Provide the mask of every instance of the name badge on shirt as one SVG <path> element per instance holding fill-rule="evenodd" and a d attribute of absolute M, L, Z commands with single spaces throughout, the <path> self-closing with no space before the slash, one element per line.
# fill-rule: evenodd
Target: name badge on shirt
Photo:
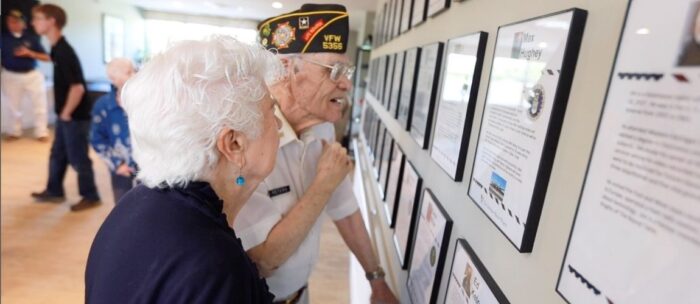
<path fill-rule="evenodd" d="M 290 192 L 290 186 L 285 186 L 277 188 L 268 191 L 269 197 L 272 198 L 276 196 Z"/>

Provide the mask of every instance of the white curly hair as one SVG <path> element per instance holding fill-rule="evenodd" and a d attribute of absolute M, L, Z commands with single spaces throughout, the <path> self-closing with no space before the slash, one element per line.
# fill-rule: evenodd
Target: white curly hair
<path fill-rule="evenodd" d="M 242 132 L 252 139 L 258 138 L 262 125 L 262 115 L 260 111 L 260 102 L 268 91 L 267 86 L 279 81 L 284 76 L 282 65 L 274 55 L 258 45 L 249 45 L 227 36 L 213 36 L 201 41 L 184 41 L 177 43 L 161 54 L 155 56 L 133 77 L 128 81 L 122 93 L 123 104 L 129 118 L 130 132 L 134 158 L 139 166 L 137 178 L 148 187 L 166 187 L 183 186 L 190 182 L 207 177 L 218 162 L 219 156 L 216 146 L 217 135 L 224 127 Z"/>

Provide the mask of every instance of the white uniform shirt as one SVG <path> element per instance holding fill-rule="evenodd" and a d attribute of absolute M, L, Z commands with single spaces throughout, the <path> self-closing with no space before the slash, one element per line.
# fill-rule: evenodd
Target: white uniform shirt
<path fill-rule="evenodd" d="M 283 117 L 279 116 L 283 124 L 280 134 L 280 145 L 274 170 L 258 187 L 255 192 L 237 215 L 233 227 L 242 242 L 244 249 L 248 250 L 264 242 L 273 227 L 292 209 L 308 188 L 315 177 L 317 164 L 322 152 L 321 138 L 330 143 L 335 140 L 334 127 L 329 123 L 320 124 L 312 127 L 298 137 Z M 321 217 L 318 218 L 295 253 L 266 279 L 270 289 L 276 300 L 285 299 L 306 284 L 318 257 L 320 242 Z M 350 179 L 346 177 L 336 189 L 323 211 L 335 221 L 349 216 L 358 209 L 358 204 L 352 190 Z"/>

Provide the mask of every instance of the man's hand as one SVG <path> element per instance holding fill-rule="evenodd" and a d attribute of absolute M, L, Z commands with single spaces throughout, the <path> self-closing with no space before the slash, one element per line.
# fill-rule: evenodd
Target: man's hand
<path fill-rule="evenodd" d="M 71 114 L 70 113 L 62 112 L 59 116 L 59 118 L 61 121 L 68 122 L 72 120 Z"/>
<path fill-rule="evenodd" d="M 371 300 L 370 298 L 372 304 L 398 304 L 399 302 L 386 283 L 385 279 L 375 279 L 370 281 L 372 291 Z"/>
<path fill-rule="evenodd" d="M 16 57 L 35 58 L 33 57 L 33 53 L 31 50 L 24 46 L 21 46 L 14 49 L 14 54 Z"/>
<path fill-rule="evenodd" d="M 126 163 L 122 163 L 116 170 L 115 172 L 118 176 L 119 175 L 127 177 L 131 177 L 134 171 L 133 169 L 129 167 Z"/>
<path fill-rule="evenodd" d="M 323 149 L 321 157 L 317 165 L 317 172 L 315 180 L 320 182 L 329 188 L 325 190 L 334 191 L 339 184 L 343 181 L 352 168 L 352 163 L 347 154 L 347 150 L 338 143 L 337 142 L 329 143 L 322 141 Z"/>

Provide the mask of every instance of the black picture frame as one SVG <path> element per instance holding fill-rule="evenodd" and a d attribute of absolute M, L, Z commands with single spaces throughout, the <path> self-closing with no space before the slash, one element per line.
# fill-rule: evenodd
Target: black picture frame
<path fill-rule="evenodd" d="M 393 144 L 394 140 L 390 133 L 388 129 L 386 129 L 385 132 L 383 145 L 382 150 L 382 155 L 379 170 L 378 185 L 379 183 L 380 193 L 383 201 L 385 196 L 384 190 L 385 190 L 386 177 L 389 171 L 389 163 L 391 159 L 391 155 L 393 148 Z"/>
<path fill-rule="evenodd" d="M 572 13 L 569 31 L 567 37 L 560 71 L 549 71 L 555 74 L 559 74 L 559 78 L 554 95 L 554 100 L 542 150 L 541 158 L 537 166 L 537 176 L 534 182 L 533 192 L 526 218 L 521 221 L 516 217 L 518 224 L 523 225 L 524 229 L 519 245 L 514 241 L 477 201 L 480 199 L 471 196 L 473 183 L 486 193 L 488 186 L 482 185 L 474 177 L 477 164 L 479 160 L 478 155 L 484 129 L 485 112 L 488 105 L 488 95 L 491 88 L 491 80 L 487 89 L 487 100 L 484 104 L 477 143 L 469 188 L 469 197 L 519 252 L 524 253 L 531 252 L 533 247 L 549 181 L 561 129 L 566 110 L 569 95 L 574 76 L 587 16 L 587 11 L 577 8 L 569 9 L 508 24 L 499 27 L 499 35 L 503 28 L 519 25 L 523 23 L 569 13 Z M 494 53 L 494 60 L 498 49 L 498 34 Z M 493 65 L 489 78 L 493 79 Z M 505 206 L 501 203 L 500 209 L 506 210 Z"/>
<path fill-rule="evenodd" d="M 398 111 L 399 107 L 401 90 L 403 83 L 403 75 L 404 65 L 405 51 L 401 51 L 396 54 L 393 81 L 388 101 L 388 105 L 387 107 L 390 114 L 393 118 L 398 118 Z"/>
<path fill-rule="evenodd" d="M 410 131 L 411 136 L 422 149 L 427 149 L 430 141 L 435 107 L 435 102 L 438 90 L 444 44 L 443 42 L 436 42 L 422 47 L 419 65 L 418 73 L 415 84 L 415 92 L 413 100 L 413 107 Z"/>
<path fill-rule="evenodd" d="M 496 282 L 478 257 L 473 249 L 464 238 L 460 238 L 456 242 L 455 250 L 454 251 L 452 265 L 450 269 L 450 277 L 446 288 L 444 304 L 459 304 L 455 303 L 449 302 L 450 288 L 450 282 L 453 278 L 453 276 L 456 258 L 459 250 L 463 250 L 471 261 L 479 275 L 483 280 L 486 286 L 491 292 L 498 303 L 499 304 L 511 304 Z M 482 304 L 495 304 L 493 303 L 484 303 L 482 298 Z"/>
<path fill-rule="evenodd" d="M 450 245 L 449 241 L 451 236 L 453 221 L 449 214 L 434 195 L 430 189 L 426 188 L 423 193 L 419 211 L 416 217 L 416 231 L 413 236 L 414 237 L 413 244 L 414 249 L 411 255 L 411 261 L 408 273 L 406 285 L 408 290 L 409 297 L 412 303 L 425 303 L 420 299 L 412 299 L 413 290 L 416 290 L 415 286 L 411 286 L 413 276 L 416 271 L 414 268 L 414 261 L 417 257 L 415 247 L 421 231 L 421 216 L 424 204 L 431 203 L 425 199 L 430 198 L 436 208 L 432 212 L 438 212 L 446 221 L 442 233 L 443 233 L 439 249 L 435 251 L 431 250 L 429 260 L 436 259 L 436 261 L 427 261 L 431 264 L 435 264 L 435 272 L 429 298 L 429 303 L 436 303 L 439 292 L 442 275 L 445 266 L 448 249 Z M 428 205 L 428 217 L 432 206 Z"/>
<path fill-rule="evenodd" d="M 410 49 L 405 52 L 404 69 L 403 71 L 402 84 L 398 109 L 397 120 L 402 125 L 405 130 L 410 131 L 415 93 L 416 89 L 415 86 L 418 73 L 418 64 L 421 54 L 421 47 Z"/>
<path fill-rule="evenodd" d="M 405 154 L 396 140 L 393 147 L 390 168 L 385 189 L 384 204 L 386 219 L 387 217 L 387 223 L 390 228 L 395 228 L 397 209 L 396 207 L 399 199 L 399 194 L 401 190 L 404 168 L 406 161 Z"/>
<path fill-rule="evenodd" d="M 428 0 L 414 0 L 412 11 L 411 24 L 411 28 L 414 28 L 424 23 L 426 19 L 426 16 Z"/>
<path fill-rule="evenodd" d="M 654 103 L 674 104 L 669 100 L 660 101 L 650 95 L 663 92 L 661 99 L 666 99 L 666 92 L 675 96 L 697 96 L 698 62 L 691 64 L 695 75 L 684 76 L 689 67 L 681 62 L 688 43 L 694 43 L 691 30 L 687 32 L 678 45 L 666 43 L 669 35 L 675 38 L 681 24 L 690 28 L 700 15 L 700 1 L 677 2 L 628 1 L 612 67 L 610 71 L 600 118 L 598 122 L 575 212 L 555 289 L 565 303 L 621 303 L 697 303 L 697 252 L 689 243 L 681 244 L 669 239 L 685 239 L 683 230 L 688 228 L 673 229 L 673 216 L 666 217 L 666 211 L 650 211 L 655 208 L 670 210 L 679 217 L 691 218 L 698 201 L 691 195 L 674 195 L 682 192 L 672 186 L 665 194 L 654 177 L 666 179 L 668 172 L 643 169 L 638 176 L 622 181 L 607 162 L 615 157 L 607 153 L 620 148 L 614 137 L 623 138 L 622 130 L 642 127 L 647 134 L 635 139 L 636 153 L 655 150 L 654 143 L 641 143 L 660 130 L 680 130 L 657 136 L 660 143 L 669 139 L 662 139 L 671 134 L 679 138 L 688 136 L 688 130 L 697 134 L 697 128 L 686 129 L 675 123 L 697 121 L 697 111 L 689 119 L 673 119 L 661 125 L 653 118 L 629 110 L 638 101 Z M 617 225 L 601 217 L 601 212 L 617 213 L 622 209 L 627 209 L 626 204 L 633 207 L 616 215 L 619 219 Z M 666 170 L 679 172 L 685 169 L 682 161 L 670 161 Z M 609 198 L 602 198 L 602 193 L 608 192 L 600 188 L 608 188 L 620 191 Z M 640 24 L 652 29 L 653 35 L 640 33 Z M 691 162 L 693 158 L 677 153 L 675 157 Z M 635 164 L 625 164 L 623 170 L 634 170 Z M 654 231 L 656 225 L 661 225 L 666 232 Z M 660 156 L 653 161 L 664 162 L 665 156 Z M 662 19 L 656 18 L 661 10 L 665 14 Z M 637 180 L 634 186 L 626 183 L 630 180 Z M 658 222 L 653 218 L 659 215 L 664 218 Z M 694 82 L 694 87 L 685 85 L 687 81 Z M 629 227 L 619 226 L 623 222 L 629 222 Z M 612 287 L 612 282 L 626 282 Z M 590 226 L 605 233 L 593 232 Z M 682 270 L 681 274 L 669 269 Z M 651 59 L 647 55 L 660 57 Z M 627 157 L 626 161 L 637 157 Z"/>
<path fill-rule="evenodd" d="M 444 61 L 438 98 L 436 98 L 436 112 L 435 125 L 433 133 L 433 141 L 430 152 L 432 159 L 454 180 L 458 182 L 463 180 L 464 171 L 473 122 L 474 115 L 479 91 L 481 75 L 482 71 L 488 37 L 488 33 L 480 31 L 480 32 L 473 33 L 453 38 L 448 41 L 445 47 Z M 473 69 L 471 69 L 472 76 L 472 80 L 469 86 L 469 93 L 465 111 L 463 126 L 450 126 L 445 128 L 454 128 L 461 129 L 461 136 L 455 139 L 459 146 L 457 154 L 455 168 L 449 168 L 442 162 L 436 154 L 444 152 L 438 150 L 440 128 L 442 124 L 450 120 L 444 119 L 440 119 L 442 111 L 450 111 L 445 109 L 445 98 L 448 68 L 450 67 L 450 50 L 454 43 L 459 43 L 463 39 L 475 39 L 478 41 L 474 55 L 476 59 Z"/>
<path fill-rule="evenodd" d="M 408 31 L 413 27 L 411 26 L 412 20 L 412 16 L 414 1 L 416 0 L 404 0 L 403 3 L 401 15 L 402 20 L 401 25 L 399 29 L 399 33 L 402 34 Z"/>
<path fill-rule="evenodd" d="M 375 156 L 376 156 L 373 163 L 373 167 L 375 171 L 375 178 L 378 182 L 379 178 L 379 169 L 381 165 L 384 142 L 386 135 L 386 128 L 384 124 L 380 122 L 379 127 L 377 131 L 377 139 L 375 145 L 375 152 L 376 150 Z"/>
<path fill-rule="evenodd" d="M 401 189 L 397 198 L 396 204 L 394 208 L 396 213 L 394 224 L 393 241 L 397 256 L 402 269 L 408 269 L 408 265 L 412 250 L 413 237 L 415 233 L 415 224 L 417 219 L 420 202 L 420 195 L 422 192 L 422 178 L 410 161 L 406 159 L 402 178 Z M 408 174 L 417 176 L 415 184 L 415 191 L 406 190 L 408 186 L 413 189 L 413 185 L 407 185 L 406 186 Z M 400 217 L 402 210 L 406 210 L 406 214 L 410 214 L 409 218 Z M 403 199 L 412 204 L 408 206 L 403 202 Z M 406 235 L 396 235 L 402 233 L 405 228 Z M 404 249 L 400 242 L 404 242 Z M 410 191 L 412 193 L 406 193 Z"/>
<path fill-rule="evenodd" d="M 389 101 L 390 95 L 392 88 L 393 83 L 393 79 L 395 76 L 394 72 L 395 66 L 395 54 L 388 54 L 387 57 L 387 71 L 384 83 L 385 88 L 384 89 L 381 103 L 387 110 L 389 107 Z"/>
<path fill-rule="evenodd" d="M 400 36 L 401 32 L 401 28 L 403 20 L 403 8 L 404 2 L 407 0 L 396 0 L 396 5 L 394 9 L 395 20 L 394 25 L 392 32 L 394 34 L 392 34 L 394 38 L 398 38 Z"/>
<path fill-rule="evenodd" d="M 427 17 L 433 17 L 449 9 L 450 5 L 450 0 L 428 0 L 427 3 L 426 9 L 426 13 Z"/>

